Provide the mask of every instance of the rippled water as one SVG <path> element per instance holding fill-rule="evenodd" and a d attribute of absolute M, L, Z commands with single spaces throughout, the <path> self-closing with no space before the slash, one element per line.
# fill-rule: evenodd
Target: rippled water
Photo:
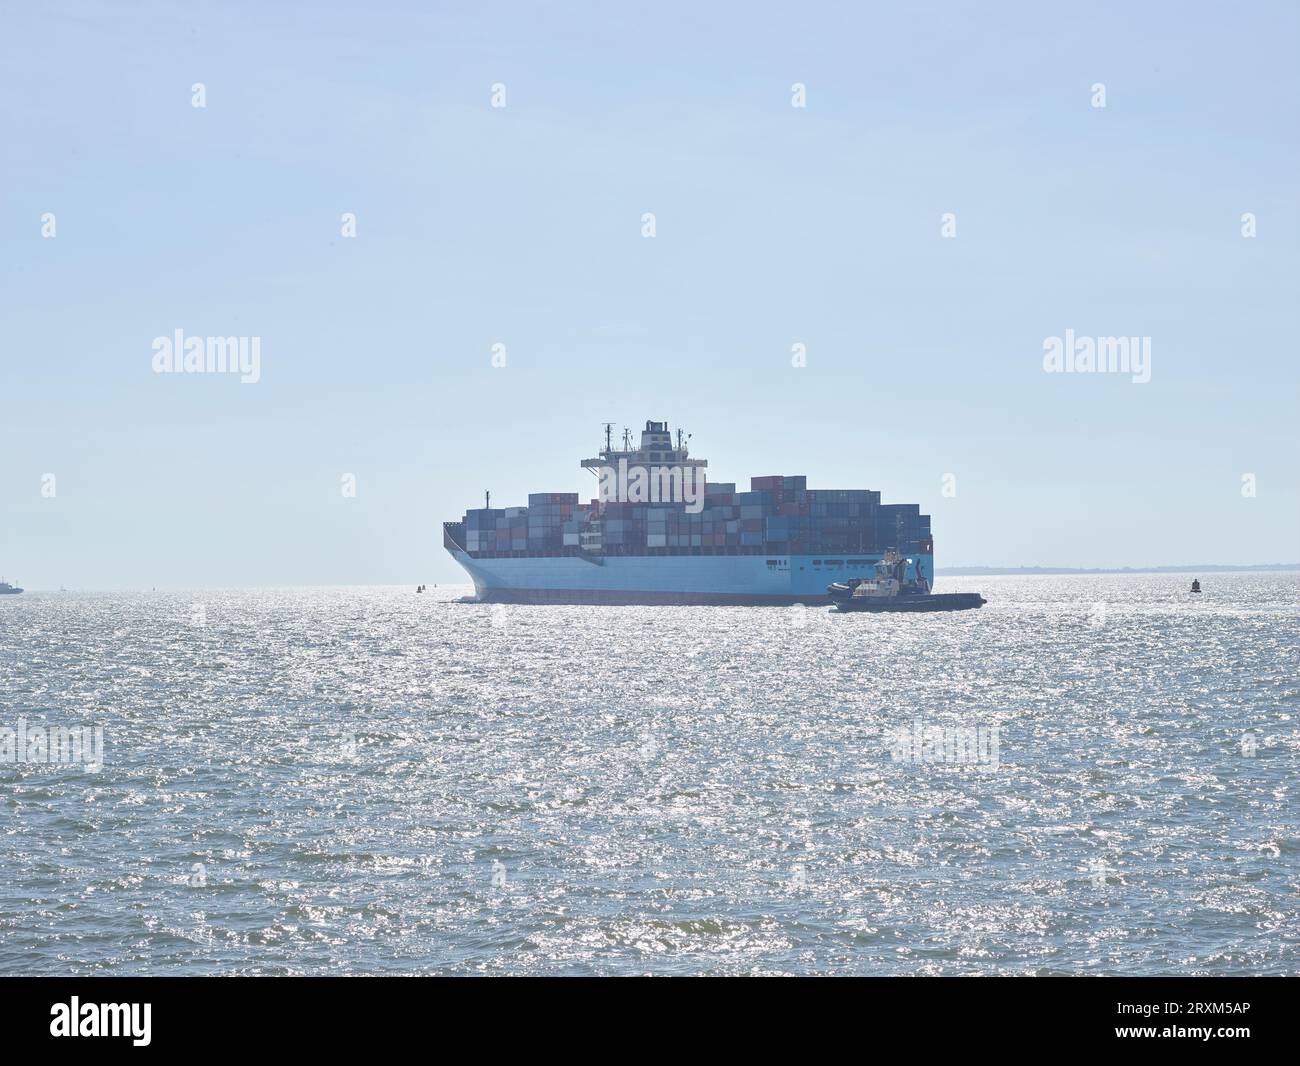
<path fill-rule="evenodd" d="M 388 973 L 1296 973 L 1300 968 L 1300 834 L 1294 802 L 1300 737 L 1300 638 L 1295 574 L 1207 575 L 1200 598 L 1187 594 L 1191 575 L 941 579 L 942 591 L 982 589 L 991 603 L 979 612 L 912 616 L 838 615 L 815 609 L 498 607 L 457 602 L 467 589 L 313 589 L 115 594 L 28 594 L 0 599 L 0 725 L 103 726 L 103 768 L 0 763 L 0 972 L 13 974 Z M 894 731 L 961 726 L 998 731 L 996 757 L 961 765 L 904 759 Z"/>

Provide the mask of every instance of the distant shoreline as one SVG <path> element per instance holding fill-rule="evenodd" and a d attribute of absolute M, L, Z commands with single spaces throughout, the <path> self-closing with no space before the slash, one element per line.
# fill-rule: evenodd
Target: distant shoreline
<path fill-rule="evenodd" d="M 1109 575 L 1274 572 L 1300 571 L 1300 563 L 1283 564 L 1269 563 L 1265 564 L 1214 564 L 1111 568 L 1045 567 L 1036 566 L 1024 567 L 938 567 L 935 575 L 942 577 Z M 46 594 L 95 592 L 164 593 L 187 592 L 252 591 L 290 589 L 409 588 L 418 582 L 412 580 L 399 584 L 392 582 L 356 582 L 329 584 L 220 585 L 164 585 L 155 587 L 133 586 L 75 588 L 27 588 L 26 593 Z M 443 581 L 430 586 L 448 588 L 473 587 L 469 581 Z M 20 599 L 15 596 L 0 599 Z"/>
<path fill-rule="evenodd" d="M 1217 564 L 1106 568 L 1048 567 L 936 567 L 937 576 L 994 576 L 1079 575 L 1187 573 L 1212 572 L 1216 573 L 1261 571 L 1274 572 L 1300 570 L 1300 563 L 1286 564 Z"/>

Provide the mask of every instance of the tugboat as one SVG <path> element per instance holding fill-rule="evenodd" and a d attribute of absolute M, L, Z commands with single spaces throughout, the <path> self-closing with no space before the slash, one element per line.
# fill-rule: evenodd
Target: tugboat
<path fill-rule="evenodd" d="M 1194 579 L 1190 591 L 1193 593 L 1198 593 L 1202 592 L 1200 584 L 1199 579 Z"/>
<path fill-rule="evenodd" d="M 892 549 L 875 566 L 874 578 L 856 579 L 829 585 L 827 591 L 832 602 L 839 611 L 912 612 L 952 611 L 982 607 L 987 601 L 978 593 L 932 594 L 926 579 L 917 567 L 916 578 L 905 580 L 909 560 L 900 558 Z"/>
<path fill-rule="evenodd" d="M 9 583 L 4 581 L 0 581 L 0 595 L 23 593 L 24 589 L 20 587 L 16 587 Z"/>

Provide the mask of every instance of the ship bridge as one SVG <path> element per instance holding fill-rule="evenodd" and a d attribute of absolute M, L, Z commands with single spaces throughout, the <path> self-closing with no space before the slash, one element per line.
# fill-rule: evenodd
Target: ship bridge
<path fill-rule="evenodd" d="M 679 428 L 676 433 L 676 447 L 667 422 L 647 421 L 641 435 L 639 448 L 632 448 L 632 433 L 624 428 L 621 449 L 614 448 L 612 440 L 612 423 L 606 423 L 605 446 L 596 457 L 583 459 L 580 466 L 598 474 L 602 468 L 617 467 L 622 459 L 630 466 L 672 466 L 701 469 L 707 467 L 707 460 L 690 458 L 687 445 L 691 437 Z"/>

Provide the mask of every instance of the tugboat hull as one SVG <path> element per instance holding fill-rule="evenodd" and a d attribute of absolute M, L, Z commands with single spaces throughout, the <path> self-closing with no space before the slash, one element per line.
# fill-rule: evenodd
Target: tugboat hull
<path fill-rule="evenodd" d="M 964 610 L 983 606 L 987 602 L 979 593 L 951 593 L 911 596 L 898 596 L 886 598 L 862 597 L 832 598 L 837 610 L 848 612 L 899 613 L 917 613 Z"/>
<path fill-rule="evenodd" d="M 978 593 L 960 593 L 938 594 L 924 593 L 909 589 L 892 596 L 853 596 L 860 581 L 855 580 L 847 583 L 833 583 L 827 587 L 828 596 L 837 609 L 845 611 L 920 613 L 928 612 L 961 610 L 982 607 L 987 601 Z"/>

